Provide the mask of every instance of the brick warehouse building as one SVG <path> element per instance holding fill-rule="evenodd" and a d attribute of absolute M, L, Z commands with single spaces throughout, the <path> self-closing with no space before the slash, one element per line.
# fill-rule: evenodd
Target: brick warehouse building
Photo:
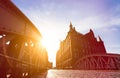
<path fill-rule="evenodd" d="M 74 28 L 70 22 L 70 29 L 65 39 L 66 40 L 64 40 L 60 42 L 60 47 L 56 55 L 56 68 L 64 69 L 68 68 L 77 69 L 108 69 L 106 70 L 110 69 L 119 70 L 120 68 L 120 55 L 118 54 L 109 54 L 107 53 L 103 42 L 101 38 L 99 36 L 97 41 L 97 39 L 96 39 L 92 30 L 90 28 L 90 31 L 86 34 L 84 34 L 84 35 L 76 31 L 75 26 Z"/>

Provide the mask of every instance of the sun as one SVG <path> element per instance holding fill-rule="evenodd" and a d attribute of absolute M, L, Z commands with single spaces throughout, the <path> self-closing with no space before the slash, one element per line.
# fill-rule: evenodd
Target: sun
<path fill-rule="evenodd" d="M 46 49 L 48 44 L 47 42 L 43 37 L 41 41 L 42 43 L 42 44 Z"/>
<path fill-rule="evenodd" d="M 60 36 L 56 33 L 54 32 L 56 31 L 51 31 L 47 28 L 45 29 L 41 29 L 42 34 L 42 38 L 41 41 L 40 41 L 43 47 L 46 48 L 46 49 L 48 53 L 48 60 L 51 62 L 53 62 L 53 66 L 57 65 L 56 64 L 56 54 L 59 48 L 60 39 L 57 37 Z"/>
<path fill-rule="evenodd" d="M 57 46 L 59 46 L 55 43 L 57 43 L 55 39 L 53 38 L 54 39 L 48 38 L 42 38 L 41 43 L 42 41 L 42 44 L 46 49 L 48 53 L 48 57 L 50 62 L 54 62 L 55 60 L 56 53 L 57 51 Z"/>

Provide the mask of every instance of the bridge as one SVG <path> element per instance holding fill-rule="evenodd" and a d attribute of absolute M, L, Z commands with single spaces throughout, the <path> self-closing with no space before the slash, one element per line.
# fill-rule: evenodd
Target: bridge
<path fill-rule="evenodd" d="M 23 76 L 27 76 L 41 71 L 47 69 L 48 59 L 48 57 L 46 49 L 41 45 L 41 41 L 42 37 L 40 32 L 39 31 L 35 26 L 20 10 L 9 0 L 0 0 L 0 78 L 6 78 L 6 77 L 8 74 L 10 78 L 22 78 Z"/>
<path fill-rule="evenodd" d="M 74 66 L 77 66 L 75 68 L 79 69 L 90 70 L 120 70 L 120 55 L 114 54 L 98 54 L 100 55 L 96 54 L 92 54 L 92 55 L 85 56 L 81 58 L 76 62 Z"/>
<path fill-rule="evenodd" d="M 48 67 L 48 57 L 46 49 L 41 45 L 42 34 L 41 36 L 41 34 L 35 26 L 19 9 L 9 0 L 0 0 L 0 78 L 57 78 L 62 77 L 69 78 L 86 78 L 90 77 L 105 78 L 111 77 L 112 78 L 119 78 L 120 76 L 119 72 L 120 66 L 120 60 L 119 55 L 108 55 L 110 54 L 104 55 L 91 55 L 83 57 L 76 62 L 74 66 L 75 66 L 79 69 L 100 69 L 98 68 L 108 69 L 110 68 L 115 69 L 117 69 L 113 67 L 117 67 L 118 69 L 118 71 L 105 71 L 99 70 L 99 72 L 94 70 L 90 71 L 80 70 L 48 70 L 46 73 L 46 71 Z"/>

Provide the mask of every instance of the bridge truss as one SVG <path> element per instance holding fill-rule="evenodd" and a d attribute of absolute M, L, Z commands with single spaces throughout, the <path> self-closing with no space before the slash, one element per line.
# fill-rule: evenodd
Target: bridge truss
<path fill-rule="evenodd" d="M 97 70 L 95 69 L 100 70 L 120 70 L 120 55 L 112 54 L 108 54 L 104 55 L 106 54 L 102 55 L 103 54 L 99 55 L 101 54 L 97 55 L 92 55 L 86 56 L 82 58 L 81 58 L 76 62 L 74 66 L 77 66 L 75 68 L 80 69 L 93 70 Z"/>
<path fill-rule="evenodd" d="M 48 60 L 47 53 L 46 49 L 41 45 L 41 41 L 42 37 L 40 33 L 35 26 L 14 4 L 9 0 L 0 0 L 0 78 L 6 78 L 6 77 L 9 73 L 10 77 L 11 78 L 21 78 L 24 76 L 28 75 L 28 74 L 41 71 L 41 69 L 46 69 L 47 67 Z"/>

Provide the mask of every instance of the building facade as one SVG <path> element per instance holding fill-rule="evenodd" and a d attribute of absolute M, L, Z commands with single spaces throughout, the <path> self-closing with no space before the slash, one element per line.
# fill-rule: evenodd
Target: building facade
<path fill-rule="evenodd" d="M 82 34 L 76 31 L 75 26 L 74 28 L 70 22 L 70 29 L 65 39 L 66 40 L 61 41 L 60 43 L 60 47 L 56 55 L 56 67 L 59 68 L 64 68 L 62 69 L 66 68 L 79 69 L 112 69 L 110 68 L 114 69 L 118 69 L 118 67 L 114 66 L 112 68 L 110 64 L 105 64 L 105 65 L 103 64 L 109 61 L 109 57 L 111 57 L 110 53 L 109 55 L 108 55 L 105 48 L 104 44 L 101 38 L 98 35 L 98 38 L 95 37 L 93 32 L 90 28 L 90 31 L 88 33 L 84 34 Z M 111 59 L 113 60 L 117 59 L 118 62 L 120 57 L 119 55 L 112 55 L 113 58 Z M 117 63 L 117 66 L 119 66 L 120 64 Z M 113 62 L 116 64 L 116 61 Z M 89 60 L 92 59 L 91 61 Z M 81 63 L 82 61 L 82 65 Z M 93 66 L 95 67 L 92 67 Z"/>

